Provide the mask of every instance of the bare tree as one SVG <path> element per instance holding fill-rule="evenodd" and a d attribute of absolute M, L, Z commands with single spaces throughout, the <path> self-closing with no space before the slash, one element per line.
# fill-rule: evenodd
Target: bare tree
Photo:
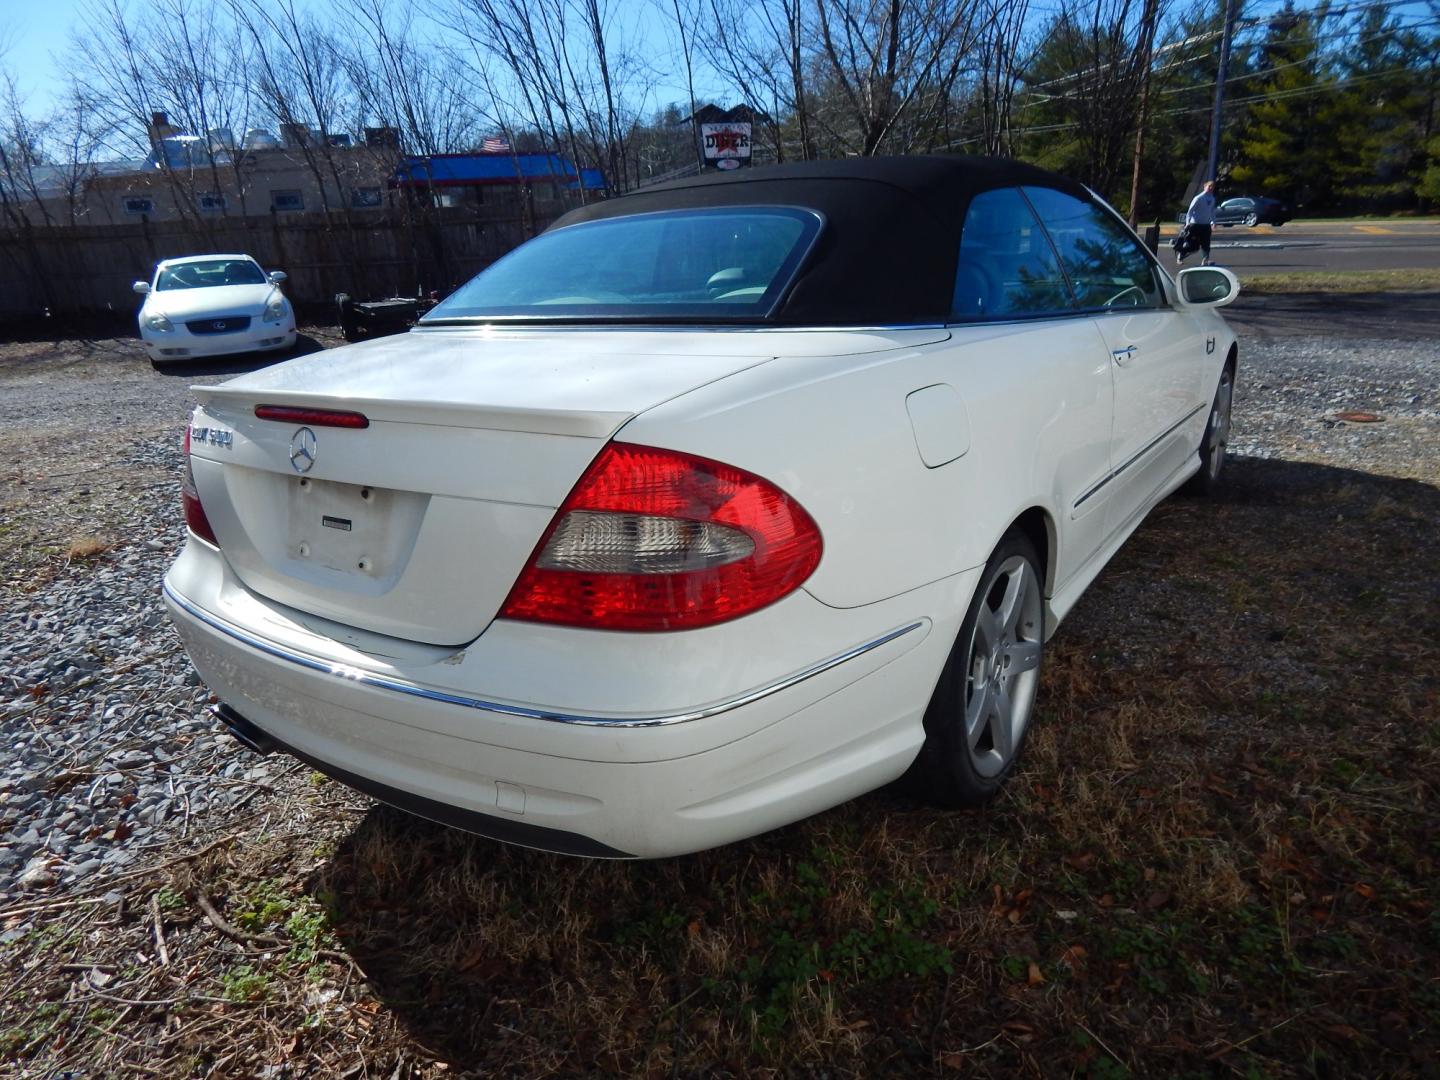
<path fill-rule="evenodd" d="M 251 103 L 246 42 L 219 10 L 192 0 L 153 0 L 156 8 L 147 19 L 154 27 L 148 42 L 147 75 L 171 122 L 191 135 L 178 162 L 174 153 L 165 155 L 172 169 L 188 169 L 191 187 L 206 188 L 213 199 L 205 204 L 207 212 L 227 213 L 228 206 L 216 200 L 224 189 L 221 170 L 234 172 L 243 214 L 245 186 L 234 144 L 224 147 L 225 133 L 249 123 Z"/>
<path fill-rule="evenodd" d="M 679 37 L 682 61 L 684 65 L 686 77 L 686 84 L 692 128 L 691 139 L 696 158 L 697 168 L 703 168 L 703 158 L 699 143 L 693 132 L 694 123 L 693 118 L 697 111 L 694 83 L 694 73 L 693 52 L 697 14 L 693 5 L 687 0 L 682 10 L 681 0 L 671 0 L 670 11 L 673 15 L 675 27 Z M 637 162 L 637 179 L 639 174 L 639 167 Z"/>
<path fill-rule="evenodd" d="M 476 143 L 487 109 L 472 98 L 473 81 L 466 76 L 454 50 L 420 36 L 414 8 L 386 0 L 338 0 L 336 9 L 356 30 L 336 46 L 357 103 L 363 113 L 399 130 L 402 146 L 409 152 L 431 154 L 468 150 Z"/>
<path fill-rule="evenodd" d="M 455 0 L 455 5 L 440 15 L 447 25 L 456 30 L 475 52 L 494 56 L 508 77 L 509 94 L 496 94 L 497 105 L 543 136 L 552 148 L 565 147 L 578 164 L 580 159 L 579 126 L 564 77 L 563 44 L 565 33 L 565 0 L 543 0 L 544 10 L 532 14 L 529 5 L 519 0 Z"/>
<path fill-rule="evenodd" d="M 981 127 L 980 142 L 984 153 L 1008 157 L 1013 153 L 1012 120 L 1015 94 L 1023 78 L 1021 53 L 1029 9 L 1028 0 L 987 0 L 986 29 L 980 36 L 977 49 L 979 71 L 977 92 Z"/>
<path fill-rule="evenodd" d="M 1144 37 L 1157 16 L 1142 18 L 1145 0 L 1063 0 L 1061 10 L 1044 29 L 1043 42 L 1036 53 L 1029 81 L 1044 122 L 1033 126 L 1048 130 L 1072 130 L 1077 154 L 1073 161 L 1057 163 L 1075 172 L 1095 189 L 1113 195 L 1131 163 L 1139 102 L 1150 64 Z"/>
<path fill-rule="evenodd" d="M 808 89 L 810 55 L 806 45 L 808 35 L 802 0 L 708 0 L 709 25 L 705 27 L 703 51 L 709 64 L 737 89 L 747 104 L 766 113 L 765 124 L 776 160 L 783 163 L 790 155 L 809 160 L 817 156 L 811 98 Z M 785 118 L 792 118 L 797 132 L 793 155 L 785 143 Z"/>
<path fill-rule="evenodd" d="M 331 210 L 331 193 L 341 196 L 346 189 L 341 170 L 327 135 L 336 130 L 347 111 L 346 81 L 337 48 L 313 16 L 300 14 L 293 0 L 228 0 L 231 12 L 250 44 L 255 88 L 262 107 L 291 138 L 320 193 L 322 211 Z"/>
<path fill-rule="evenodd" d="M 6 70 L 0 78 L 0 207 L 13 225 L 19 226 L 30 218 L 24 207 L 31 204 L 44 225 L 53 225 L 54 221 L 44 201 L 42 181 L 45 171 L 43 147 L 44 123 L 31 117 L 13 76 Z"/>
<path fill-rule="evenodd" d="M 107 125 L 96 113 L 80 87 L 71 85 L 65 99 L 55 110 L 48 125 L 50 166 L 56 185 L 64 197 L 68 222 L 73 226 L 87 209 L 86 198 L 92 181 L 98 174 L 96 159 L 109 134 Z"/>
<path fill-rule="evenodd" d="M 814 0 L 825 74 L 839 92 L 832 96 L 827 126 L 847 152 L 869 155 L 885 150 L 911 152 L 934 141 L 935 126 L 948 110 L 952 90 L 982 31 L 989 26 L 982 12 L 960 0 Z"/>

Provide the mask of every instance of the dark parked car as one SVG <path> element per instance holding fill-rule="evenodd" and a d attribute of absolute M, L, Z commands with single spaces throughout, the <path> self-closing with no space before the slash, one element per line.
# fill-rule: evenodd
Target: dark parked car
<path fill-rule="evenodd" d="M 1220 203 L 1216 209 L 1216 224 L 1228 227 L 1239 224 L 1253 227 L 1260 224 L 1279 226 L 1292 219 L 1291 207 L 1279 200 L 1267 197 L 1233 197 Z"/>

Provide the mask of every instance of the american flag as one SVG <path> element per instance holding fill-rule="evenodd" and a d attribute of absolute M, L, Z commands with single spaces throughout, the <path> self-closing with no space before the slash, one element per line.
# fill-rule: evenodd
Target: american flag
<path fill-rule="evenodd" d="M 482 142 L 482 152 L 489 153 L 509 153 L 512 149 L 507 139 L 502 136 L 486 137 Z"/>

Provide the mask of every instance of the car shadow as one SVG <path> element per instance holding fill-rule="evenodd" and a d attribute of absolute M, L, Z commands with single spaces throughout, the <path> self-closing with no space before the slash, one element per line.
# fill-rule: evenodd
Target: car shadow
<path fill-rule="evenodd" d="M 1031 844 L 1035 818 L 1023 810 L 1039 764 L 1023 765 L 1000 798 L 987 809 L 954 812 L 915 803 L 891 786 L 784 828 L 713 851 L 653 862 L 604 862 L 542 853 L 490 841 L 377 805 L 366 813 L 308 880 L 309 891 L 327 909 L 329 925 L 394 1018 L 427 1053 L 462 1069 L 531 1056 L 537 1070 L 627 1072 L 637 1061 L 607 1058 L 593 1031 L 609 1022 L 673 1046 L 717 1022 L 713 995 L 703 1016 L 707 971 L 733 983 L 747 966 L 748 935 L 789 933 L 788 904 L 828 904 L 803 888 L 814 867 L 872 865 L 881 877 L 909 857 L 929 872 L 965 876 L 970 861 L 993 847 Z M 1062 727 L 1054 714 L 1090 719 L 1110 708 L 1103 679 L 1072 684 L 1063 672 L 1142 665 L 1137 676 L 1158 681 L 1208 724 L 1215 737 L 1175 746 L 1199 762 L 1253 717 L 1220 715 L 1204 688 L 1251 653 L 1275 660 L 1265 671 L 1266 694 L 1315 697 L 1333 665 L 1295 605 L 1338 626 L 1402 616 L 1412 642 L 1440 641 L 1440 559 L 1428 544 L 1440 523 L 1440 490 L 1431 484 L 1317 464 L 1242 457 L 1227 462 L 1223 486 L 1213 499 L 1172 498 L 1159 505 L 1090 588 L 1051 644 L 1060 662 L 1042 699 L 1036 724 Z M 1390 634 L 1372 633 L 1345 640 L 1353 667 L 1392 670 Z M 1217 672 L 1186 682 L 1175 648 L 1198 670 Z M 1386 558 L 1356 562 L 1355 550 L 1386 551 Z M 1271 593 L 1252 589 L 1260 562 Z M 613 1016 L 642 999 L 645 1015 Z M 1096 760 L 1097 783 L 1111 765 Z"/>
<path fill-rule="evenodd" d="M 157 362 L 152 361 L 152 365 L 157 373 L 164 376 L 187 378 L 244 374 L 258 370 L 298 357 L 324 350 L 328 346 L 310 334 L 298 334 L 295 345 L 289 349 L 263 353 L 253 353 L 188 360 Z"/>
<path fill-rule="evenodd" d="M 1221 310 L 1225 319 L 1241 334 L 1262 338 L 1315 335 L 1317 327 L 1323 326 L 1328 336 L 1352 339 L 1374 338 L 1407 340 L 1440 337 L 1440 292 L 1370 293 L 1300 292 L 1265 294 L 1245 291 L 1242 278 L 1242 291 L 1234 304 Z"/>

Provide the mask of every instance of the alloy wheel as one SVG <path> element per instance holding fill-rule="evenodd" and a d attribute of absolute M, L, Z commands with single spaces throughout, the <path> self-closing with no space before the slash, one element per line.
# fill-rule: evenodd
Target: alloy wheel
<path fill-rule="evenodd" d="M 1231 411 L 1233 395 L 1233 380 L 1231 371 L 1228 365 L 1222 372 L 1208 426 L 1209 437 L 1206 449 L 1206 468 L 1211 479 L 1218 478 L 1224 461 L 1231 423 Z"/>
<path fill-rule="evenodd" d="M 1025 731 L 1038 684 L 1043 629 L 1041 584 L 1034 568 L 1027 559 L 1016 554 L 1002 563 L 986 581 L 970 644 L 965 689 L 965 738 L 975 773 L 989 779 L 1003 772 L 1013 757 Z"/>

